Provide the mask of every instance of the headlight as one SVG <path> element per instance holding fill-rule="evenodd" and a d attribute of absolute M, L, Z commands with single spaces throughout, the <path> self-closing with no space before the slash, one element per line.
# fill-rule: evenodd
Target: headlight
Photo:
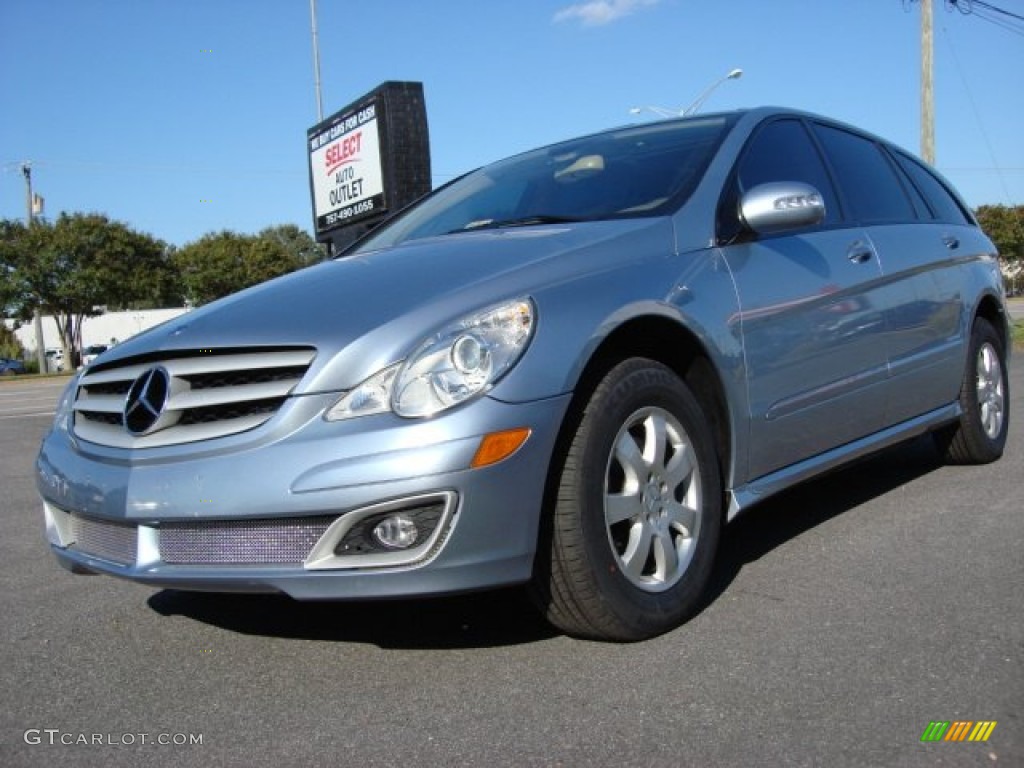
<path fill-rule="evenodd" d="M 489 390 L 518 360 L 529 343 L 535 324 L 535 311 L 531 300 L 523 298 L 492 307 L 465 317 L 422 342 L 406 360 L 376 373 L 343 397 L 325 415 L 330 421 L 392 410 L 400 416 L 409 418 L 431 416 L 455 406 Z"/>
<path fill-rule="evenodd" d="M 78 384 L 79 377 L 76 373 L 71 379 L 62 392 L 58 400 L 52 428 L 55 431 L 69 431 L 70 427 L 70 419 L 73 409 L 73 405 Z"/>
<path fill-rule="evenodd" d="M 402 363 L 397 363 L 375 374 L 350 391 L 335 404 L 326 414 L 327 420 L 332 421 L 384 412 L 391 410 L 390 402 L 392 385 Z"/>

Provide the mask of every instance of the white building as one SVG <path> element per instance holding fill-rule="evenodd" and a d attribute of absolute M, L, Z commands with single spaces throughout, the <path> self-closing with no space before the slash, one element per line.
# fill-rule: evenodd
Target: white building
<path fill-rule="evenodd" d="M 118 312 L 109 312 L 98 316 L 85 318 L 82 323 L 82 348 L 97 344 L 109 345 L 120 342 L 143 331 L 172 319 L 186 312 L 187 308 L 176 308 L 158 309 Z M 30 358 L 34 357 L 36 344 L 32 322 L 26 323 L 15 329 L 15 320 L 4 320 L 8 327 L 13 329 L 16 336 Z M 42 320 L 44 349 L 60 349 L 62 344 L 57 325 L 52 316 L 43 316 Z"/>

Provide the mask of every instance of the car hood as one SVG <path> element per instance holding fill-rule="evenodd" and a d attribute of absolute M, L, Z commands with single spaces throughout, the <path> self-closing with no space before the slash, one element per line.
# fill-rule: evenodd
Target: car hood
<path fill-rule="evenodd" d="M 250 347 L 316 346 L 316 360 L 297 392 L 349 389 L 377 370 L 404 357 L 430 333 L 466 314 L 488 305 L 576 275 L 607 268 L 601 255 L 619 248 L 594 248 L 599 244 L 656 233 L 663 256 L 671 245 L 671 225 L 667 219 L 635 219 L 490 230 L 412 241 L 384 250 L 367 252 L 316 265 L 241 291 L 181 316 L 125 342 L 103 358 L 104 365 L 138 355 L 212 348 L 243 350 Z"/>

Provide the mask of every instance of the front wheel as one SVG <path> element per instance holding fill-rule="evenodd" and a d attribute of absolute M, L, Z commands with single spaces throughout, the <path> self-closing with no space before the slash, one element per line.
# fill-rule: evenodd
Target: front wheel
<path fill-rule="evenodd" d="M 586 405 L 561 464 L 556 497 L 547 522 L 549 531 L 539 550 L 533 589 L 548 619 L 563 631 L 577 636 L 624 641 L 642 640 L 672 629 L 697 611 L 711 572 L 721 526 L 722 494 L 719 466 L 707 420 L 685 383 L 667 367 L 647 359 L 631 359 L 617 365 L 603 378 Z"/>
<path fill-rule="evenodd" d="M 994 461 L 1002 456 L 1007 436 L 1009 413 L 1008 381 L 1005 351 L 1002 341 L 989 322 L 983 318 L 977 318 L 973 326 L 960 395 L 961 416 L 956 424 L 937 433 L 938 443 L 948 462 L 958 464 L 982 464 Z"/>

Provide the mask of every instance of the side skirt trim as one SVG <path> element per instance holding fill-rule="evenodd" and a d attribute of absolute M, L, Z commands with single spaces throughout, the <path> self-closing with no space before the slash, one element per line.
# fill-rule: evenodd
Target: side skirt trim
<path fill-rule="evenodd" d="M 739 512 L 811 477 L 838 467 L 884 448 L 925 433 L 959 418 L 961 414 L 959 403 L 952 403 L 873 434 L 763 476 L 729 491 L 730 501 L 727 514 L 727 521 L 734 519 Z"/>

